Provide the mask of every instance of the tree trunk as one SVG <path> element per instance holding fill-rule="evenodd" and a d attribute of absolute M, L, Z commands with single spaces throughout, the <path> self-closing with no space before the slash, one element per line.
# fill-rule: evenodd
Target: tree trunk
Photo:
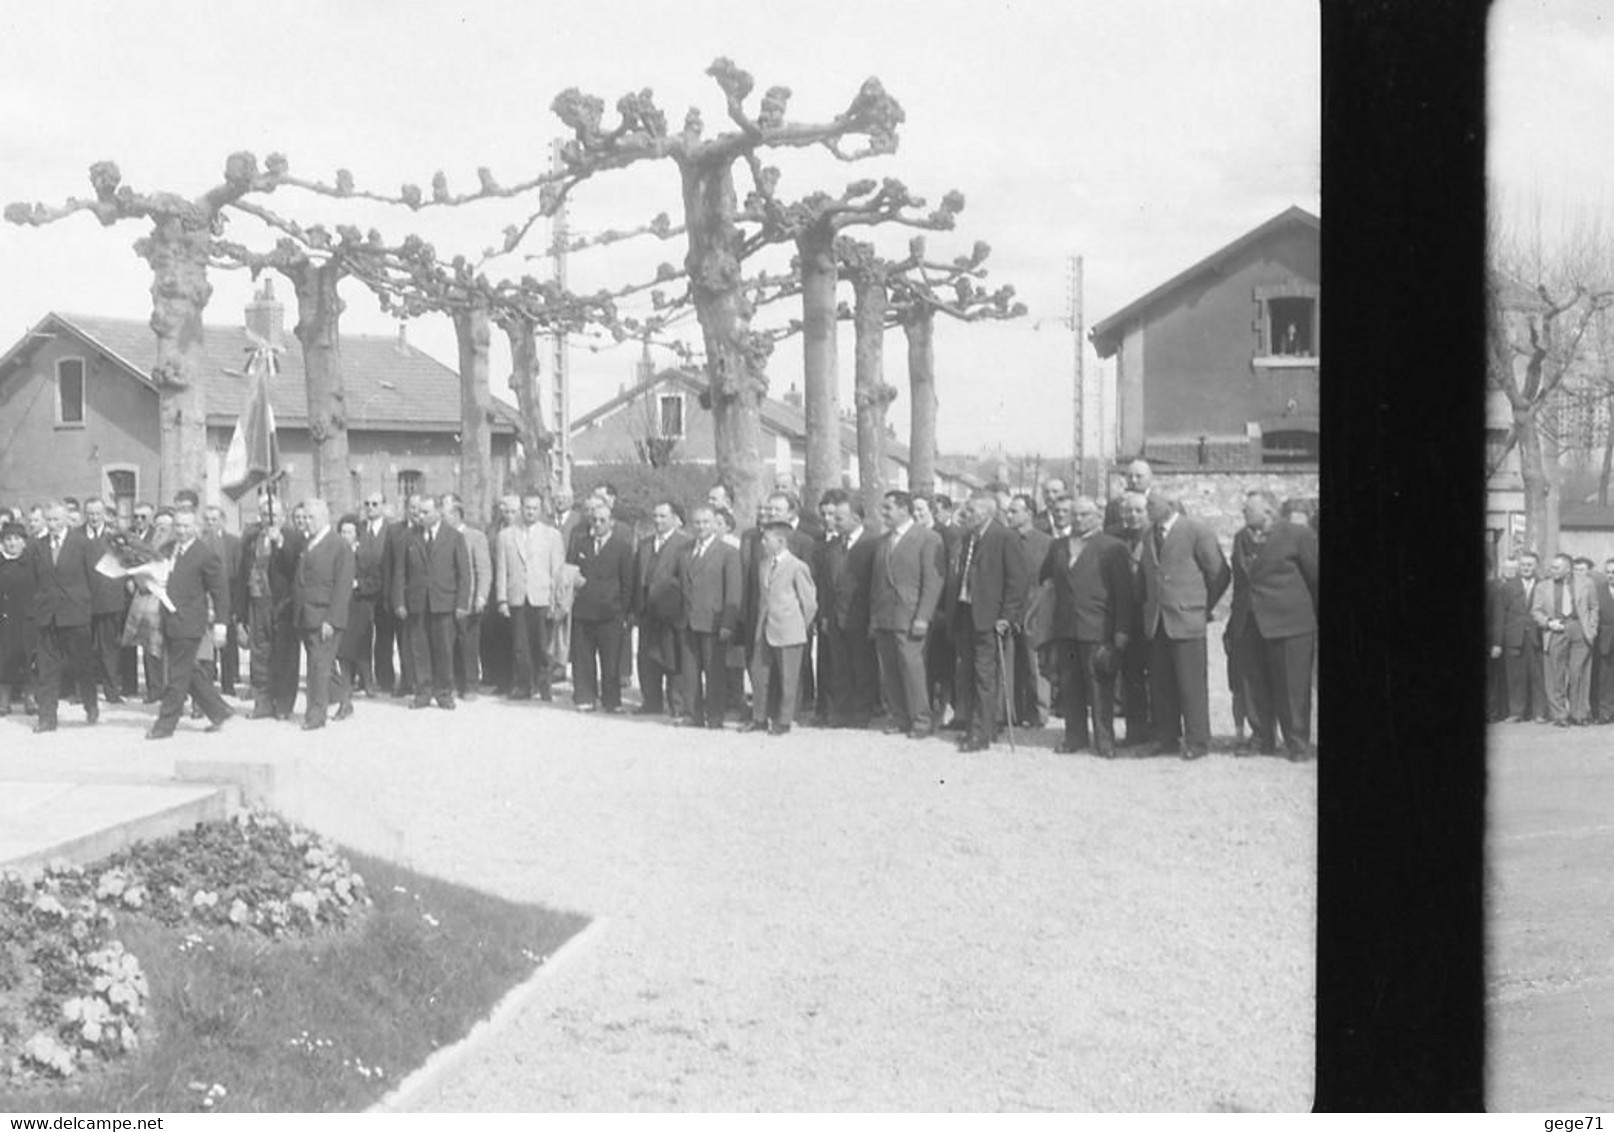
<path fill-rule="evenodd" d="M 838 271 L 833 250 L 834 232 L 827 226 L 812 226 L 797 240 L 802 286 L 804 372 L 804 403 L 806 423 L 805 473 L 801 505 L 804 514 L 814 514 L 823 491 L 841 486 L 843 462 L 838 401 L 837 291 Z"/>
<path fill-rule="evenodd" d="M 337 260 L 331 259 L 322 264 L 306 261 L 282 271 L 292 283 L 298 301 L 298 319 L 293 330 L 303 349 L 309 431 L 313 449 L 313 493 L 328 503 L 333 518 L 354 510 L 344 383 L 340 347 L 340 317 L 344 306 L 338 294 L 338 284 L 343 273 Z"/>
<path fill-rule="evenodd" d="M 458 344 L 461 408 L 459 493 L 463 501 L 467 521 L 484 524 L 491 514 L 491 494 L 494 489 L 491 450 L 492 409 L 489 376 L 490 313 L 486 305 L 474 302 L 470 307 L 453 311 L 453 320 Z"/>
<path fill-rule="evenodd" d="M 210 224 L 188 227 L 179 215 L 167 215 L 155 218 L 151 235 L 138 240 L 134 249 L 153 269 L 151 327 L 157 339 L 152 377 L 159 394 L 160 450 L 158 499 L 170 502 L 177 491 L 188 488 L 204 493 L 208 447 L 205 388 L 201 382 L 202 315 L 213 290 L 206 276 L 211 238 Z"/>
<path fill-rule="evenodd" d="M 753 525 L 764 492 L 760 457 L 761 427 L 760 407 L 767 390 L 765 366 L 772 342 L 750 330 L 752 307 L 741 291 L 741 235 L 735 223 L 735 197 L 731 157 L 680 162 L 689 246 L 685 263 L 705 345 L 718 474 L 734 501 L 736 519 L 742 529 Z"/>
<path fill-rule="evenodd" d="M 888 486 L 885 473 L 885 438 L 886 410 L 897 392 L 883 380 L 883 336 L 888 303 L 888 289 L 883 275 L 875 270 L 858 275 L 855 284 L 855 393 L 860 491 L 867 515 L 876 515 Z"/>
<path fill-rule="evenodd" d="M 1517 427 L 1519 464 L 1526 509 L 1526 546 L 1536 551 L 1546 560 L 1557 551 L 1557 503 L 1553 480 L 1547 473 L 1544 438 L 1533 411 L 1515 409 L 1515 419 Z"/>
<path fill-rule="evenodd" d="M 936 489 L 937 440 L 936 435 L 938 402 L 935 387 L 933 341 L 934 327 L 934 309 L 917 303 L 905 314 L 903 325 L 908 347 L 908 367 L 911 401 L 910 470 L 910 487 L 914 492 L 933 493 Z"/>
<path fill-rule="evenodd" d="M 512 366 L 509 387 L 517 398 L 521 444 L 523 453 L 518 479 L 523 490 L 539 492 L 547 501 L 551 491 L 552 440 L 544 424 L 538 377 L 540 367 L 535 323 L 531 319 L 515 316 L 502 324 L 510 343 Z"/>

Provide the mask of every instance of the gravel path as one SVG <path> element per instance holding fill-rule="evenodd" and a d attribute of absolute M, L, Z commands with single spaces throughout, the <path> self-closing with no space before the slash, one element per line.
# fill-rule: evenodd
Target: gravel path
<path fill-rule="evenodd" d="M 1102 759 L 1053 756 L 1054 731 L 1038 733 L 1020 750 L 960 756 L 943 740 L 916 742 L 864 733 L 799 731 L 786 738 L 691 733 L 653 722 L 482 700 L 450 714 L 361 701 L 359 720 L 315 734 L 281 770 L 276 799 L 290 815 L 355 846 L 504 895 L 603 918 L 586 952 L 560 970 L 530 1008 L 421 1100 L 432 1110 L 971 1110 L 1306 1109 L 1310 1103 L 1313 1057 L 1315 767 L 1271 759 Z M 236 755 L 269 740 L 305 737 L 257 722 L 233 731 Z"/>

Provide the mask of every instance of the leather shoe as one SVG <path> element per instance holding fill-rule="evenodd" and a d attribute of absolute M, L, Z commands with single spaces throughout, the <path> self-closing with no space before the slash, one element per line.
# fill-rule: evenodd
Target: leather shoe
<path fill-rule="evenodd" d="M 745 723 L 737 729 L 743 733 L 751 733 L 769 730 L 769 724 L 764 721 L 760 721 L 752 720 Z"/>
<path fill-rule="evenodd" d="M 703 727 L 705 722 L 690 716 L 678 716 L 672 720 L 672 725 L 676 727 Z"/>
<path fill-rule="evenodd" d="M 456 709 L 456 701 L 451 698 L 437 700 L 437 705 L 440 709 L 452 711 Z"/>
<path fill-rule="evenodd" d="M 408 706 L 410 710 L 417 710 L 429 707 L 431 704 L 431 700 L 411 700 Z"/>
<path fill-rule="evenodd" d="M 1186 761 L 1191 761 L 1206 757 L 1208 753 L 1207 749 L 1200 747 L 1187 747 L 1182 752 L 1181 758 Z"/>
<path fill-rule="evenodd" d="M 909 739 L 920 740 L 932 738 L 933 733 L 932 729 L 916 729 L 908 732 L 907 736 Z"/>
<path fill-rule="evenodd" d="M 1098 748 L 1097 754 L 1103 759 L 1114 760 L 1117 756 L 1117 750 L 1112 746 L 1105 746 Z"/>
<path fill-rule="evenodd" d="M 309 731 L 325 728 L 327 720 L 321 719 L 314 720 L 310 719 L 303 722 L 300 730 Z"/>
<path fill-rule="evenodd" d="M 1084 745 L 1066 743 L 1062 742 L 1054 747 L 1054 754 L 1065 755 L 1077 754 L 1086 748 Z"/>
<path fill-rule="evenodd" d="M 1152 749 L 1150 753 L 1155 756 L 1181 754 L 1183 748 L 1176 742 L 1157 743 Z"/>
<path fill-rule="evenodd" d="M 354 710 L 351 704 L 347 703 L 339 706 L 334 714 L 334 721 L 339 722 L 349 718 L 354 714 Z"/>
<path fill-rule="evenodd" d="M 204 730 L 209 733 L 215 733 L 221 731 L 226 723 L 237 714 L 232 710 L 227 710 L 226 714 L 214 721 L 210 722 Z"/>
<path fill-rule="evenodd" d="M 899 725 L 893 724 L 885 725 L 881 730 L 881 734 L 889 736 L 896 735 L 903 735 L 907 734 L 908 729 Z"/>
<path fill-rule="evenodd" d="M 983 738 L 966 738 L 958 744 L 958 751 L 962 753 L 970 753 L 988 750 L 991 746 L 990 742 Z"/>
<path fill-rule="evenodd" d="M 57 723 L 36 722 L 33 727 L 33 732 L 38 733 L 53 732 L 57 730 Z"/>
<path fill-rule="evenodd" d="M 791 724 L 772 724 L 767 727 L 768 734 L 772 736 L 783 736 L 789 734 L 791 730 Z"/>
<path fill-rule="evenodd" d="M 103 698 L 108 705 L 118 705 L 123 703 L 123 696 L 118 693 L 107 691 Z"/>
<path fill-rule="evenodd" d="M 168 730 L 161 730 L 154 726 L 145 733 L 146 740 L 155 740 L 168 739 L 173 736 L 173 732 Z"/>

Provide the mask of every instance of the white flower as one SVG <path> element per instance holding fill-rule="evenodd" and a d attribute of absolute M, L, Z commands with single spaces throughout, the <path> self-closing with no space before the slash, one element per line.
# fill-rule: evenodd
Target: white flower
<path fill-rule="evenodd" d="M 244 926 L 250 918 L 250 911 L 246 903 L 238 897 L 234 899 L 230 907 L 228 917 L 230 922 L 238 926 Z"/>
<path fill-rule="evenodd" d="M 53 1036 L 44 1032 L 39 1032 L 29 1039 L 22 1051 L 22 1059 L 26 1062 L 33 1062 L 64 1077 L 72 1075 L 76 1067 L 74 1053 L 63 1045 Z"/>
<path fill-rule="evenodd" d="M 143 907 L 147 896 L 147 892 L 143 884 L 137 884 L 124 890 L 122 897 L 123 904 L 132 909 L 138 909 Z"/>
<path fill-rule="evenodd" d="M 35 911 L 43 915 L 52 916 L 66 916 L 66 909 L 56 897 L 47 893 L 42 893 L 35 897 L 34 906 Z"/>
<path fill-rule="evenodd" d="M 319 900 L 315 894 L 306 890 L 300 890 L 293 893 L 289 900 L 290 905 L 300 908 L 312 919 L 316 918 L 319 910 Z"/>
<path fill-rule="evenodd" d="M 216 907 L 219 898 L 218 894 L 204 890 L 199 890 L 193 896 L 191 901 L 193 908 L 198 909 Z"/>

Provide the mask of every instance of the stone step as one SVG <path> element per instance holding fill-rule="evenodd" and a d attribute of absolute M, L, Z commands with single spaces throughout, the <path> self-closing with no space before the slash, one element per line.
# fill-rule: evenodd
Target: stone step
<path fill-rule="evenodd" d="M 78 864 L 92 863 L 136 842 L 170 835 L 203 821 L 223 820 L 230 810 L 231 790 L 216 784 L 167 784 L 12 780 L 0 783 L 0 868 L 29 868 L 61 859 Z"/>

